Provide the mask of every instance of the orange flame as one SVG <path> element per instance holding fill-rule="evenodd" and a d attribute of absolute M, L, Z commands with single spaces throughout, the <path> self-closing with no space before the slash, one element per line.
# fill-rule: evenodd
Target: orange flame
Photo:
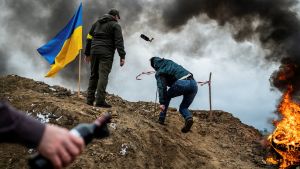
<path fill-rule="evenodd" d="M 278 154 L 283 158 L 278 161 L 280 165 L 279 167 L 283 169 L 288 168 L 292 166 L 300 164 L 300 105 L 293 101 L 292 102 L 291 94 L 293 90 L 292 86 L 290 86 L 287 91 L 284 95 L 278 109 L 282 116 L 282 120 L 277 123 L 276 128 L 272 135 L 270 135 L 268 139 L 272 146 Z M 269 158 L 266 160 L 270 162 L 277 159 Z"/>

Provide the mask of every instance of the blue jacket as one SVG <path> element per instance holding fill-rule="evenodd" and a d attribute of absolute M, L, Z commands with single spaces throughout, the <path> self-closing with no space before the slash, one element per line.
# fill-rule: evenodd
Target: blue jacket
<path fill-rule="evenodd" d="M 166 100 L 167 94 L 166 96 L 167 90 L 167 86 L 171 87 L 173 83 L 184 76 L 188 75 L 190 72 L 185 69 L 180 65 L 179 65 L 171 60 L 161 58 L 157 57 L 154 57 L 153 60 L 153 64 L 152 66 L 156 71 L 155 77 L 157 81 L 157 85 L 159 94 L 159 102 L 164 105 Z"/>

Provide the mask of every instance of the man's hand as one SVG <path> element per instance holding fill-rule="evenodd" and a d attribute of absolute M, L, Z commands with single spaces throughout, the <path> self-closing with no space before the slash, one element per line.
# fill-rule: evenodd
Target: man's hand
<path fill-rule="evenodd" d="M 85 145 L 83 139 L 79 137 L 73 135 L 69 133 L 70 132 L 66 129 L 62 128 L 52 125 L 46 125 L 46 127 L 41 141 L 38 147 L 38 151 L 45 157 L 50 160 L 55 168 L 58 169 L 62 168 L 67 166 L 75 160 L 76 156 L 78 156 L 83 150 Z"/>
<path fill-rule="evenodd" d="M 160 105 L 159 107 L 161 111 L 164 111 L 165 109 L 165 105 Z"/>
<path fill-rule="evenodd" d="M 89 56 L 85 56 L 84 60 L 86 63 L 90 63 L 91 62 L 91 58 L 93 57 Z"/>
<path fill-rule="evenodd" d="M 125 63 L 125 59 L 120 59 L 120 66 L 122 67 Z"/>

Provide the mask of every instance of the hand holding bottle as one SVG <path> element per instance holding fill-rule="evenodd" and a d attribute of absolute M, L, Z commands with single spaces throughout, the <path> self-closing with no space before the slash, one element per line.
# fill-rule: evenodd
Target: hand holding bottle
<path fill-rule="evenodd" d="M 103 138 L 109 136 L 109 132 L 107 127 L 107 123 L 110 122 L 111 116 L 110 114 L 106 113 L 95 121 L 94 123 L 84 123 L 78 125 L 69 132 L 65 129 L 61 128 L 55 126 L 47 125 L 41 142 L 38 148 L 40 154 L 36 154 L 28 161 L 31 169 L 52 169 L 54 168 L 59 169 L 68 165 L 75 160 L 75 157 L 79 155 L 82 151 L 84 147 L 84 143 L 87 144 L 91 142 L 93 138 Z"/>
<path fill-rule="evenodd" d="M 81 137 L 75 136 L 68 131 L 67 129 L 61 128 L 57 126 L 51 125 L 46 125 L 45 131 L 43 135 L 42 139 L 38 147 L 38 151 L 39 151 L 41 155 L 50 160 L 55 168 L 60 169 L 60 168 L 68 166 L 71 162 L 73 162 L 78 155 L 83 151 L 84 147 L 85 146 L 84 141 Z"/>

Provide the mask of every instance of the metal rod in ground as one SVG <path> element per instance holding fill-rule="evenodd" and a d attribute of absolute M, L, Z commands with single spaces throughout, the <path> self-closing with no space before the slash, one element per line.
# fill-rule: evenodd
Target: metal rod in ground
<path fill-rule="evenodd" d="M 156 94 L 154 106 L 154 115 L 156 113 L 157 105 L 156 107 L 157 97 L 158 88 L 156 91 Z"/>
<path fill-rule="evenodd" d="M 79 53 L 79 64 L 78 77 L 78 97 L 80 97 L 80 88 L 81 74 L 81 58 L 82 50 L 80 50 Z"/>
<path fill-rule="evenodd" d="M 212 107 L 211 96 L 211 78 L 212 74 L 210 71 L 209 80 L 209 84 L 208 82 L 209 88 L 209 101 L 210 109 L 210 113 L 212 111 Z"/>

